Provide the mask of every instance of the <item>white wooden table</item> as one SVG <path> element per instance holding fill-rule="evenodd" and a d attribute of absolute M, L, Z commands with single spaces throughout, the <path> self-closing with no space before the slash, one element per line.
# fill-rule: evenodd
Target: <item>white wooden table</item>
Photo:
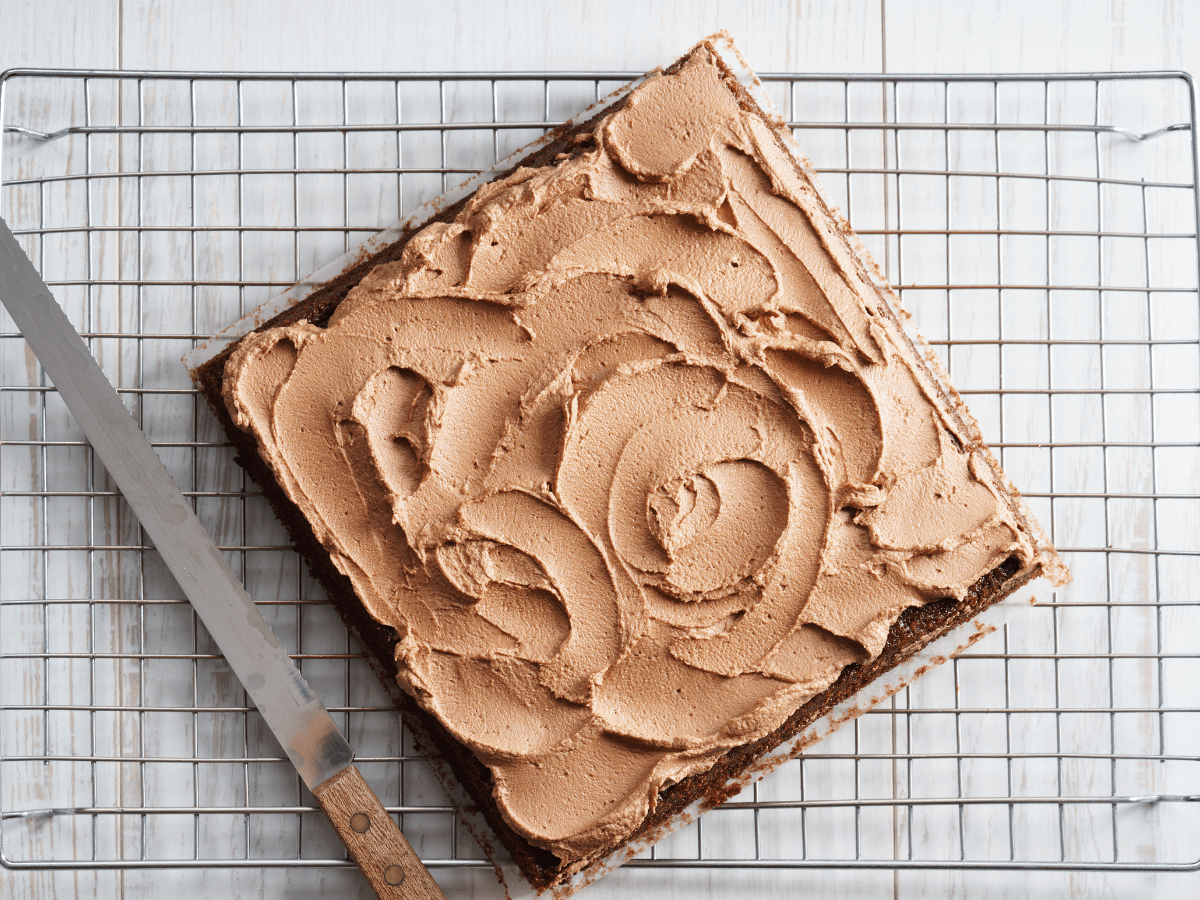
<path fill-rule="evenodd" d="M 0 70 L 19 66 L 224 71 L 487 71 L 574 70 L 641 71 L 674 58 L 698 38 L 723 26 L 731 31 L 751 64 L 760 71 L 889 73 L 1046 72 L 1200 69 L 1200 4 L 1154 0 L 1133 4 L 1117 2 L 963 2 L 857 0 L 780 4 L 748 4 L 733 10 L 714 3 L 651 3 L 637 9 L 618 3 L 504 2 L 447 4 L 381 3 L 247 2 L 235 6 L 107 0 L 85 4 L 43 0 L 0 1 Z M 1157 340 L 1167 335 L 1196 340 L 1195 293 L 1146 295 L 1145 303 L 1156 304 L 1143 315 L 1124 315 L 1116 302 L 1101 313 L 1065 301 L 1052 303 L 1046 291 L 1031 291 L 1027 306 L 1021 292 L 1006 294 L 1004 313 L 996 307 L 996 291 L 958 291 L 953 303 L 945 291 L 910 289 L 905 299 L 929 337 L 958 341 L 951 362 L 958 387 L 980 391 L 968 399 L 987 432 L 1004 435 L 1006 468 L 1026 491 L 1061 546 L 1165 547 L 1186 552 L 1200 549 L 1196 502 L 1146 502 L 1151 493 L 1196 494 L 1200 476 L 1200 416 L 1193 393 L 1174 409 L 1168 404 L 1149 412 L 1121 408 L 1118 393 L 1098 411 L 1070 393 L 1073 374 L 1102 379 L 1106 389 L 1146 393 L 1148 383 L 1165 390 L 1200 386 L 1195 345 L 1133 348 L 1126 357 L 1121 346 L 1098 348 L 1097 341 L 1124 338 Z M 1093 182 L 1074 195 L 1069 184 L 1052 201 L 1043 181 L 1030 196 L 987 194 L 995 181 L 939 178 L 932 181 L 848 177 L 836 172 L 826 176 L 827 187 L 849 215 L 894 282 L 910 285 L 988 282 L 1010 284 L 1137 284 L 1153 270 L 1153 284 L 1196 284 L 1195 257 L 1169 251 L 1128 258 L 1119 240 L 1107 246 L 1093 235 L 1100 230 L 1145 230 L 1156 216 L 1156 230 L 1195 231 L 1194 211 L 1169 200 L 1141 202 L 1147 191 L 1102 193 Z M 1171 660 L 1154 662 L 1157 653 L 1194 651 L 1200 636 L 1194 608 L 1179 607 L 1157 618 L 1124 618 L 1111 607 L 1091 608 L 1084 605 L 1092 596 L 1133 601 L 1187 600 L 1197 572 L 1194 565 L 1163 573 L 1152 556 L 1112 557 L 1116 562 L 1094 569 L 1081 554 L 1080 579 L 1059 600 L 1077 605 L 1052 613 L 1039 609 L 1036 628 L 1010 635 L 1011 645 L 993 648 L 993 653 L 1050 652 L 1079 656 L 1044 671 L 1035 668 L 1013 676 L 982 659 L 932 674 L 900 704 L 953 708 L 960 687 L 970 706 L 1015 707 L 1039 705 L 1078 708 L 1146 707 Z M 659 870 L 629 868 L 610 875 L 581 896 L 595 898 L 634 895 L 664 898 L 785 895 L 811 897 L 891 896 L 896 898 L 1052 895 L 1078 897 L 1177 897 L 1200 893 L 1198 873 L 1063 872 L 821 869 Z M 358 872 L 345 869 L 207 868 L 52 871 L 0 871 L 0 896 L 17 898 L 86 897 L 90 898 L 191 897 L 258 895 L 265 897 L 372 896 Z M 1007 85 L 990 99 L 977 94 L 981 86 L 847 86 L 832 82 L 824 86 L 801 86 L 796 101 L 820 112 L 807 118 L 861 119 L 881 112 L 918 118 L 927 106 L 931 116 L 970 116 L 982 109 L 1000 115 L 991 104 L 1029 104 L 1048 116 L 1051 103 L 1097 111 L 1104 120 L 1142 130 L 1161 126 L 1175 109 L 1166 95 L 1112 92 L 1097 106 L 1097 96 L 1076 96 L 1069 85 L 1026 92 L 1020 85 Z M 1056 844 L 1047 857 L 1106 858 L 1112 839 L 1104 824 L 1117 814 L 1104 805 L 1099 818 L 1071 807 L 1066 825 L 1001 809 L 998 820 L 972 809 L 966 818 L 922 811 L 901 821 L 888 809 L 877 822 L 868 806 L 862 814 L 871 823 L 848 832 L 890 843 L 904 857 L 910 842 L 916 857 L 993 854 L 992 840 L 1006 845 L 1001 854 L 1036 859 L 1038 843 Z M 877 716 L 825 743 L 844 755 L 857 749 L 854 740 L 889 743 L 870 729 L 890 730 L 892 752 L 908 758 L 903 775 L 913 795 L 936 796 L 940 775 L 912 763 L 922 752 L 960 754 L 950 772 L 967 792 L 986 790 L 988 779 L 1010 777 L 1015 769 L 990 769 L 984 761 L 961 762 L 964 746 L 989 746 L 985 721 L 967 716 L 919 719 L 920 733 L 895 733 L 893 717 Z M 844 148 L 816 129 L 799 137 L 820 166 L 869 169 L 900 166 L 969 169 L 972 160 L 996 161 L 989 148 L 973 145 L 969 134 L 949 140 L 942 131 L 931 132 L 932 143 L 917 133 Z M 1035 762 L 1016 766 L 1019 786 L 1006 788 L 1036 796 L 1040 784 L 1068 785 L 1076 795 L 1172 790 L 1200 794 L 1200 762 L 1174 763 L 1168 778 L 1158 763 L 1106 783 L 1095 767 L 1060 768 L 1056 774 L 1040 770 Z M 130 755 L 192 757 L 199 752 L 235 757 L 245 752 L 246 735 L 224 734 L 219 717 L 172 731 L 171 712 L 149 727 L 143 722 L 127 734 L 108 734 L 111 745 Z M 154 249 L 162 257 L 128 261 L 128 247 L 102 245 L 81 280 L 139 278 L 171 277 L 172 266 L 192 265 L 196 280 L 222 280 L 221 245 L 210 246 L 207 256 L 170 242 Z M 100 594 L 173 596 L 169 582 L 153 571 L 148 582 L 122 582 L 119 554 L 96 554 L 91 568 L 34 573 L 47 597 L 78 591 L 78 580 L 90 581 Z M 258 257 L 284 257 L 287 261 L 234 273 L 244 281 L 282 282 L 290 271 L 308 272 L 341 249 L 343 233 L 260 245 Z M 230 786 L 224 795 L 172 797 L 179 787 L 165 774 L 159 782 L 117 767 L 99 772 L 104 786 L 96 803 L 134 806 L 138 801 L 120 793 L 136 782 L 139 792 L 150 782 L 152 800 L 189 806 L 235 804 L 249 787 Z M 176 834 L 103 833 L 101 855 L 121 853 L 121 840 L 140 841 L 165 853 L 178 850 L 201 833 L 205 853 L 235 855 L 244 837 L 215 818 L 196 832 L 190 822 Z M 1045 733 L 1061 753 L 1117 746 L 1127 755 L 1157 736 L 1153 722 L 1132 724 L 1128 735 L 1095 734 L 1082 715 Z M 205 650 L 203 635 L 194 639 L 188 617 L 165 607 L 151 612 L 152 621 L 102 620 L 116 635 L 151 635 L 161 646 L 194 653 Z M 899 770 L 889 761 L 873 772 L 832 760 L 824 770 L 814 765 L 806 783 L 806 797 L 838 797 L 878 779 L 894 790 Z M 21 809 L 56 804 L 61 796 L 76 804 L 88 792 L 79 782 L 97 779 L 95 767 L 51 776 L 64 782 L 46 787 L 46 766 L 39 761 L 22 770 Z M 1169 176 L 1169 145 L 1147 145 L 1136 153 L 1124 144 L 1107 143 L 1086 148 L 1079 160 L 1100 159 L 1108 176 L 1128 164 L 1139 179 Z M 896 228 L 933 232 L 983 227 L 998 219 L 1005 229 L 1070 231 L 1074 220 L 1085 235 L 1079 242 L 1063 238 L 1051 256 L 1048 237 L 1029 237 L 1027 248 L 982 235 L 964 238 L 952 251 L 946 234 L 894 238 Z M 49 535 L 52 543 L 97 542 L 68 506 L 52 507 L 54 500 L 30 499 L 30 543 Z M 199 490 L 227 490 L 239 482 L 227 458 L 195 459 L 179 447 L 163 451 L 178 478 Z M 304 671 L 319 684 L 325 663 L 346 668 L 324 673 L 329 682 L 344 685 L 347 706 L 379 704 L 378 691 L 351 672 L 352 662 L 328 663 L 344 645 L 302 647 L 315 658 Z M 116 692 L 127 682 L 129 702 L 150 705 L 170 691 L 172 678 L 188 679 L 205 661 L 180 674 L 154 668 L 150 681 L 129 662 L 114 662 L 108 675 Z M 187 348 L 187 341 L 147 343 L 133 358 L 119 348 L 109 348 L 108 369 L 132 387 L 135 372 L 163 370 Z M 1041 372 L 1065 393 L 1057 401 L 1056 458 L 1021 445 L 1046 440 L 1037 408 L 1022 404 L 1020 390 L 1044 390 Z M 142 221 L 194 204 L 197 214 L 221 212 L 222 197 L 169 190 L 140 198 Z M 1060 338 L 1081 340 L 1078 355 L 1066 345 L 1056 357 L 1034 343 L 997 351 L 986 342 L 999 326 L 1006 338 L 1019 335 L 1026 319 Z M 144 404 L 143 422 L 158 429 L 158 440 L 183 444 L 207 426 L 164 406 Z M 96 293 L 93 324 L 98 333 L 129 329 L 131 287 Z M 249 543 L 248 532 L 265 545 L 281 534 L 268 515 L 257 521 L 224 521 L 214 507 L 212 527 L 225 544 Z M 494 879 L 488 870 L 441 870 L 435 873 L 452 896 L 497 897 Z M 94 655 L 105 648 L 86 643 L 98 624 L 63 608 L 59 625 L 66 636 L 54 649 Z M 1149 816 L 1145 833 L 1170 845 L 1161 858 L 1195 860 L 1200 850 L 1186 828 L 1174 829 Z M 703 840 L 727 843 L 730 855 L 742 853 L 748 814 L 730 813 L 712 823 Z M 1184 716 L 1166 748 L 1148 748 L 1163 755 L 1200 757 L 1200 722 Z M 247 562 L 246 576 L 272 586 L 281 600 L 308 586 L 283 583 L 281 554 L 264 563 Z M 58 128 L 71 113 L 67 96 L 50 93 L 43 105 L 26 110 L 31 127 Z M 218 291 L 197 301 L 195 290 L 190 296 L 203 324 L 226 322 L 237 303 Z M 1145 428 L 1148 414 L 1155 442 L 1185 444 L 1144 453 L 1143 448 L 1115 446 L 1122 424 Z M 1104 654 L 1142 654 L 1127 673 L 1132 688 L 1110 687 Z M 1151 858 L 1151 850 L 1137 846 L 1137 810 L 1122 811 L 1124 859 Z M 810 813 L 808 853 L 854 857 L 854 847 L 821 845 L 820 815 Z M 376 720 L 364 715 L 352 740 L 368 748 L 395 738 Z M 250 186 L 241 199 L 250 209 L 259 204 L 268 217 L 291 201 Z M 1050 159 L 1037 159 L 1036 147 L 1000 142 L 988 135 L 1009 166 L 1028 153 L 1033 165 L 1052 166 Z M 360 210 L 374 204 L 380 221 L 411 209 L 409 199 L 359 198 Z M 130 198 L 101 191 L 89 198 L 99 222 L 114 205 L 119 221 Z M 302 214 L 318 225 L 342 222 L 340 186 L 335 210 L 314 201 Z M 204 704 L 239 704 L 237 686 L 212 680 Z M 780 818 L 759 835 L 785 843 L 803 823 Z M 63 741 L 95 727 L 68 714 L 54 725 Z M 1033 699 L 1007 697 L 997 683 L 1034 693 L 1048 678 L 1058 693 Z M 23 478 L 15 451 L 8 447 L 0 491 Z M 266 145 L 239 159 L 243 168 L 280 164 Z M 11 614 L 0 626 L 28 630 L 30 641 L 38 642 L 41 622 Z M 305 849 L 321 851 L 327 837 L 310 828 L 306 836 L 288 833 L 281 841 L 307 841 Z M 13 519 L 14 500 L 0 505 L 7 513 L 3 543 L 11 545 L 23 525 Z M 692 831 L 669 841 L 664 851 L 685 855 L 698 838 Z M 63 705 L 88 705 L 67 682 L 54 687 Z M 1054 148 L 1055 164 L 1070 167 L 1078 150 L 1067 143 Z M 1166 705 L 1200 707 L 1195 690 L 1166 697 Z M 410 784 L 406 804 L 441 802 Z M 775 783 L 759 799 L 791 798 L 789 785 Z M 137 541 L 128 521 L 113 521 L 110 534 Z M 1033 747 L 1044 724 L 1031 717 L 1024 740 Z M 160 109 L 187 103 L 165 91 L 155 97 Z M 270 290 L 250 287 L 240 299 L 252 306 Z M 1068 421 L 1081 423 L 1076 442 L 1093 446 L 1071 450 Z M 173 149 L 159 146 L 164 164 L 182 165 L 196 162 L 172 157 Z M 447 854 L 431 830 L 426 851 L 434 857 Z M 0 602 L 29 589 L 0 583 Z M 1003 407 L 989 389 L 999 383 L 1011 392 Z M 1021 220 L 1028 206 L 1042 203 L 1041 219 Z M 340 149 L 314 149 L 314 166 Z M 1036 630 L 1049 621 L 1064 632 L 1047 636 Z M 270 834 L 257 834 L 258 849 L 270 853 Z M 1188 808 L 1178 820 L 1195 829 L 1197 817 Z M 96 152 L 120 155 L 125 148 L 96 144 Z M 21 702 L 20 689 L 15 700 L 6 687 L 0 704 Z M 0 357 L 0 367 L 27 364 L 9 357 Z M 1106 223 L 1140 215 L 1134 226 Z M 276 622 L 286 643 L 291 622 Z M 63 195 L 58 202 L 79 204 L 82 198 Z M 421 828 L 416 817 L 409 817 L 406 830 Z M 177 325 L 177 320 L 165 315 L 159 326 Z M 1096 442 L 1110 441 L 1114 446 L 1097 452 Z M 1149 623 L 1159 627 L 1158 634 L 1142 633 Z M 118 575 L 104 575 L 105 558 Z M 1056 846 L 1068 836 L 1078 846 Z M 12 407 L 2 410 L 16 424 Z M 75 484 L 74 490 L 103 487 Z M 1049 495 L 1057 496 L 1052 516 Z M 69 249 L 69 236 L 57 249 Z M 436 184 L 422 189 L 436 195 Z M 1017 318 L 996 323 L 1003 314 Z M 323 615 L 318 607 L 304 615 Z"/>

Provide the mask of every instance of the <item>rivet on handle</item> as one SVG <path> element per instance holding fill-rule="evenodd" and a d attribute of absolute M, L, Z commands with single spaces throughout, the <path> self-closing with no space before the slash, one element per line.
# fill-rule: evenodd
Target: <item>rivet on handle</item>
<path fill-rule="evenodd" d="M 397 865 L 391 865 L 384 870 L 383 877 L 387 884 L 394 886 L 402 884 L 405 879 L 405 874 L 401 867 Z"/>
<path fill-rule="evenodd" d="M 370 818 L 364 813 L 360 812 L 353 815 L 350 820 L 351 828 L 357 833 L 362 834 L 369 830 L 371 825 Z"/>

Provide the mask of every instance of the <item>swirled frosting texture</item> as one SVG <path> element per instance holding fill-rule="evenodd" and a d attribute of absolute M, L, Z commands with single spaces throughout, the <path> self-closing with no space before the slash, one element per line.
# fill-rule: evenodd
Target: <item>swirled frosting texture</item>
<path fill-rule="evenodd" d="M 432 223 L 409 242 L 400 262 L 379 266 L 340 304 L 326 328 L 303 324 L 259 332 L 244 340 L 226 365 L 225 401 L 373 616 L 397 630 L 400 684 L 491 769 L 499 809 L 517 831 L 576 867 L 638 826 L 664 786 L 708 767 L 726 749 L 766 735 L 849 665 L 875 657 L 900 611 L 935 598 L 956 597 L 1006 558 L 1032 559 L 1032 545 L 999 492 L 987 459 L 960 436 L 916 372 L 912 349 L 859 276 L 844 240 L 770 127 L 741 108 L 703 45 L 675 74 L 649 78 L 566 159 L 543 169 L 524 168 L 478 191 L 452 223 Z"/>

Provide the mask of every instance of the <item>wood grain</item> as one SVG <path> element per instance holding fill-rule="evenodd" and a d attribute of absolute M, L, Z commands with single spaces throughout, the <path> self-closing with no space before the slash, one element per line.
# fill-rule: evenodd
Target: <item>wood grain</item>
<path fill-rule="evenodd" d="M 356 767 L 352 765 L 313 789 L 313 793 L 356 863 L 381 900 L 446 900 L 445 896 L 419 858 Z"/>
<path fill-rule="evenodd" d="M 18 66 L 75 66 L 118 67 L 118 0 L 97 0 L 88 7 L 86 16 L 77 0 L 20 0 L 0 4 L 0 70 Z M 13 871 L 0 868 L 0 896 L 14 900 L 56 900 L 61 897 L 74 897 L 91 900 L 126 897 L 123 871 Z M 62 770 L 49 772 L 40 764 L 25 771 L 10 767 L 3 773 L 9 798 L 30 808 L 44 804 L 48 798 L 65 796 L 73 787 L 73 774 Z M 61 95 L 24 112 L 35 128 L 60 126 L 54 123 L 83 111 L 77 98 Z M 73 825 L 55 835 L 66 847 L 87 856 L 90 835 Z M 3 457 L 5 476 L 26 462 L 5 451 Z M 15 847 L 8 830 L 3 850 L 8 858 L 19 859 L 19 845 Z M 120 778 L 106 778 L 100 790 L 119 790 Z M 0 586 L 0 599 L 11 597 Z M 27 527 L 38 528 L 38 522 L 30 521 Z M 83 200 L 78 193 L 73 198 L 77 203 Z M 16 210 L 4 210 L 10 217 Z M 14 173 L 5 172 L 6 180 Z"/>
<path fill-rule="evenodd" d="M 714 0 L 661 0 L 651 3 L 624 3 L 616 0 L 582 3 L 503 0 L 492 2 L 428 3 L 421 0 L 356 0 L 286 3 L 275 0 L 244 0 L 238 3 L 192 4 L 159 0 L 124 0 L 125 67 L 314 71 L 432 71 L 597 70 L 639 71 L 670 61 L 706 35 L 726 27 L 759 71 L 871 71 L 879 66 L 879 0 L 725 3 Z"/>
<path fill-rule="evenodd" d="M 878 0 L 720 3 L 715 0 L 666 0 L 634 6 L 609 0 L 569 5 L 556 0 L 432 3 L 409 0 L 263 0 L 202 4 L 156 0 L 0 0 L 0 69 L 18 66 L 229 69 L 303 71 L 433 70 L 642 69 L 665 61 L 706 33 L 726 26 L 759 71 L 882 71 L 930 72 L 1085 71 L 1176 68 L 1200 71 L 1200 5 L 1188 0 Z M 588 900 L 626 900 L 629 896 L 674 900 L 708 897 L 1038 897 L 1183 897 L 1197 894 L 1196 873 L 947 872 L 658 870 L 630 868 L 615 872 L 585 891 Z M 15 900 L 147 900 L 164 897 L 370 897 L 369 886 L 353 869 L 234 868 L 193 870 L 0 871 L 0 896 Z M 187 778 L 142 779 L 135 764 L 87 769 L 38 763 L 4 770 L 5 787 L 24 809 L 90 793 L 133 807 L 147 800 L 191 802 Z M 748 814 L 720 812 L 667 839 L 665 855 L 693 856 L 701 844 L 747 853 Z M 94 750 L 117 756 L 192 754 L 185 730 L 137 728 L 125 722 Z M 16 820 L 5 822 L 5 854 L 19 859 L 22 830 L 54 829 L 60 855 L 90 858 L 93 836 L 87 829 Z M 860 784 L 860 772 L 809 768 L 804 786 L 810 796 L 846 796 L 846 790 L 890 790 L 885 775 Z M 151 642 L 166 641 L 188 623 L 166 620 L 114 622 L 112 636 L 97 637 L 95 652 L 131 646 L 144 626 Z M 438 874 L 451 896 L 503 897 L 491 869 L 444 869 Z M 102 332 L 129 329 L 129 298 L 100 290 L 95 296 L 94 326 Z M 105 278 L 137 277 L 131 238 L 100 245 L 97 263 Z M 152 680 L 144 690 L 134 664 L 113 663 L 121 704 L 153 704 L 161 688 Z M 23 111 L 27 125 L 55 128 L 79 113 L 68 98 L 49 97 Z M 91 196 L 96 222 L 129 222 L 132 193 L 105 188 Z M 878 207 L 882 185 L 863 177 L 847 190 L 846 210 L 857 223 Z M 201 845 L 202 855 L 237 857 L 244 851 L 239 821 Z M 120 855 L 141 842 L 138 817 L 127 816 L 99 852 Z M 121 569 L 98 553 L 99 595 L 132 596 L 139 586 L 117 582 Z M 427 858 L 450 855 L 432 827 L 422 836 L 419 817 L 409 816 L 408 835 Z M 204 752 L 233 757 L 246 753 L 238 728 L 222 735 L 219 722 Z M 238 261 L 237 250 L 221 245 L 201 259 L 197 277 L 235 278 L 242 273 L 217 269 L 221 256 Z M 152 852 L 189 853 L 191 829 L 173 836 L 150 834 Z M 97 526 L 96 541 L 134 538 L 114 502 L 113 524 Z M 422 779 L 404 785 L 406 803 L 441 803 Z M 894 244 L 892 276 L 913 273 L 918 256 Z M 1084 673 L 1065 670 L 1059 687 L 1068 696 L 1090 688 Z M 87 622 L 67 621 L 62 640 L 83 652 Z M 849 164 L 861 169 L 879 165 L 874 146 L 856 146 Z M 242 695 L 235 680 L 205 703 L 237 706 Z M 825 749 L 853 750 L 859 725 L 839 732 Z M 34 544 L 44 524 L 33 519 L 3 532 L 10 542 L 27 526 Z M 1029 842 L 1052 837 L 1058 829 L 1031 822 L 1025 832 Z M 218 523 L 228 545 L 241 542 L 241 522 Z M 25 464 L 16 447 L 4 447 L 5 475 Z M 913 836 L 918 851 L 932 847 L 940 835 L 932 827 Z M 254 854 L 290 849 L 297 838 L 289 833 L 276 846 L 253 844 Z M 775 781 L 762 797 L 793 797 L 795 786 Z M 243 800 L 242 786 L 231 784 L 229 795 L 208 799 L 233 806 Z M 214 479 L 228 476 L 230 465 L 205 459 L 198 480 L 211 465 Z M 62 518 L 44 525 L 72 535 L 79 522 Z M 268 768 L 250 774 L 249 790 L 277 774 Z M 954 737 L 952 727 L 917 736 L 927 742 Z M 324 825 L 304 826 L 304 840 L 319 842 Z M 201 147 L 196 165 L 224 166 Z M 74 685 L 49 685 L 49 696 L 64 696 Z M 895 226 L 894 190 L 890 222 L 867 222 L 867 227 Z M 89 203 L 81 190 L 64 198 L 71 204 Z M 887 726 L 879 717 L 864 719 L 861 728 Z M 887 821 L 880 823 L 881 840 L 894 840 Z M 41 622 L 29 620 L 29 633 L 39 640 Z M 926 690 L 958 689 L 934 679 Z M 1047 274 L 1030 262 L 1029 281 Z M 1005 269 L 1006 279 L 1021 281 L 1020 271 Z M 284 788 L 272 782 L 261 790 L 274 794 Z M 464 834 L 458 856 L 471 852 Z M 252 734 L 250 755 L 262 750 Z"/>
<path fill-rule="evenodd" d="M 953 0 L 886 0 L 886 35 L 888 72 L 1026 72 L 1092 72 L 1178 69 L 1200 71 L 1200 6 L 1190 0 L 1148 0 L 1142 3 L 1119 0 L 1089 0 L 1085 2 L 1030 0 L 964 3 Z"/>

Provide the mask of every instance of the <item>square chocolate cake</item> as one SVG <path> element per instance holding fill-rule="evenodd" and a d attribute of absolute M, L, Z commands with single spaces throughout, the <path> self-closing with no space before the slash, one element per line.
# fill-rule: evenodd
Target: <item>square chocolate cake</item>
<path fill-rule="evenodd" d="M 738 77 L 726 38 L 716 36 L 581 119 L 554 131 L 471 195 L 443 208 L 194 370 L 196 381 L 310 567 L 395 694 L 402 712 L 429 752 L 440 756 L 534 887 L 568 890 L 667 831 L 686 809 L 718 804 L 757 774 L 765 757 L 929 644 L 1018 589 L 1064 584 L 1067 572 L 984 445 L 972 419 L 844 223 L 824 203 L 788 132 Z"/>

